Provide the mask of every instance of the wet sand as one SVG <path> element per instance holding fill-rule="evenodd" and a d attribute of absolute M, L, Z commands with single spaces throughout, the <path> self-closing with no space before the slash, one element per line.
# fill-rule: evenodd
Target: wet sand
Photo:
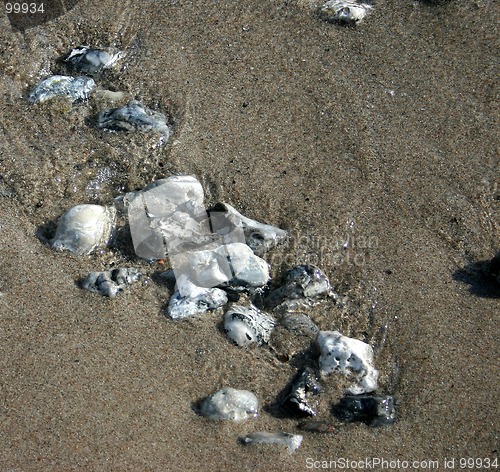
<path fill-rule="evenodd" d="M 63 16 L 22 33 L 13 31 L 2 12 L 0 51 L 0 386 L 0 469 L 13 471 L 68 470 L 228 470 L 309 471 L 313 461 L 378 459 L 412 461 L 458 459 L 498 457 L 498 334 L 499 290 L 484 277 L 482 263 L 499 251 L 498 89 L 497 85 L 498 9 L 489 0 L 442 2 L 382 1 L 357 28 L 342 28 L 320 21 L 307 2 L 249 1 L 242 2 L 116 1 L 81 1 Z M 165 317 L 170 292 L 158 276 L 165 268 L 136 261 L 126 244 L 85 258 L 54 251 L 40 240 L 51 235 L 60 214 L 78 203 L 110 203 L 113 197 L 173 173 L 195 174 L 203 183 L 209 203 L 225 200 L 247 216 L 290 230 L 290 243 L 269 255 L 274 274 L 297 263 L 313 262 L 325 270 L 336 290 L 349 300 L 344 309 L 329 303 L 309 311 L 321 328 L 368 340 L 380 348 L 375 363 L 381 374 L 379 391 L 398 396 L 398 421 L 391 427 L 374 429 L 361 424 L 339 425 L 337 435 L 304 434 L 303 446 L 292 455 L 277 447 L 242 447 L 237 437 L 255 430 L 297 432 L 295 420 L 274 417 L 263 409 L 257 420 L 236 424 L 209 421 L 194 414 L 193 403 L 225 385 L 252 390 L 267 406 L 296 372 L 294 361 L 284 362 L 269 348 L 242 350 L 230 345 L 220 329 L 221 312 L 210 313 L 179 323 Z M 88 119 L 105 105 L 94 100 L 69 107 L 61 102 L 32 107 L 25 96 L 38 79 L 58 70 L 57 58 L 79 44 L 122 48 L 129 55 L 99 82 L 102 87 L 119 90 L 153 108 L 171 113 L 176 128 L 172 140 L 162 147 L 153 136 L 110 134 L 94 129 Z M 112 300 L 79 289 L 76 282 L 90 271 L 125 265 L 141 267 L 149 276 Z M 327 378 L 319 414 L 327 416 L 342 390 L 337 376 Z M 387 337 L 382 345 L 379 328 L 387 325 Z"/>

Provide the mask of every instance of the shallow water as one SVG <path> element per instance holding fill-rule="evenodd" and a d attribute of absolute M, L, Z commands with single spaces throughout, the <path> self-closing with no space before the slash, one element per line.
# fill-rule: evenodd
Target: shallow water
<path fill-rule="evenodd" d="M 498 288 L 485 282 L 480 262 L 491 258 L 499 248 L 499 184 L 495 54 L 498 47 L 497 8 L 490 1 L 452 2 L 382 1 L 357 28 L 341 28 L 320 21 L 307 2 L 244 2 L 152 1 L 136 2 L 82 1 L 62 16 L 24 32 L 12 31 L 5 14 L 1 23 L 0 184 L 0 331 L 2 468 L 17 470 L 199 470 L 288 470 L 307 470 L 307 460 L 362 459 L 366 457 L 409 460 L 496 456 L 497 448 Z M 136 261 L 122 229 L 117 248 L 87 258 L 54 252 L 40 240 L 52 236 L 58 216 L 80 202 L 107 204 L 116 196 L 173 173 L 195 174 L 202 182 L 209 202 L 226 201 L 247 216 L 290 230 L 290 242 L 268 255 L 275 275 L 297 263 L 314 262 L 328 274 L 336 291 L 345 297 L 344 305 L 322 304 L 307 312 L 320 326 L 373 342 L 379 348 L 375 366 L 381 371 L 380 392 L 397 395 L 399 420 L 393 427 L 373 429 L 360 425 L 340 426 L 337 435 L 306 434 L 301 447 L 291 456 L 275 447 L 244 448 L 236 438 L 255 430 L 296 432 L 296 421 L 276 418 L 263 409 L 257 421 L 239 424 L 213 423 L 194 414 L 193 403 L 223 386 L 252 390 L 264 404 L 271 404 L 296 371 L 295 364 L 267 348 L 244 351 L 229 344 L 220 329 L 222 314 L 214 313 L 176 324 L 164 316 L 170 292 L 158 275 L 165 268 Z M 164 145 L 153 135 L 107 133 L 92 126 L 92 116 L 110 104 L 96 98 L 70 106 L 60 101 L 32 107 L 25 98 L 32 86 L 45 76 L 62 70 L 56 59 L 78 44 L 124 49 L 128 55 L 98 83 L 172 116 L 175 135 Z M 87 273 L 133 262 L 150 276 L 111 301 L 79 289 L 74 282 Z M 326 417 L 344 385 L 329 377 L 319 412 Z"/>

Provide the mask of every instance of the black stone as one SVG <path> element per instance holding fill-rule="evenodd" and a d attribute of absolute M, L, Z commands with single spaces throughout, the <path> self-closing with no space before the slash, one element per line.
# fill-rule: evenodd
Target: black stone
<path fill-rule="evenodd" d="M 346 422 L 354 422 L 359 421 L 371 426 L 377 426 L 390 425 L 394 423 L 396 417 L 395 408 L 395 400 L 393 396 L 387 395 L 380 396 L 360 395 L 347 395 L 341 399 L 339 403 L 333 407 L 333 414 L 340 420 Z"/>
<path fill-rule="evenodd" d="M 294 416 L 304 417 L 309 416 L 315 416 L 317 413 L 317 401 L 313 398 L 318 395 L 320 391 L 320 385 L 318 379 L 311 368 L 304 368 L 299 371 L 285 391 L 284 399 L 282 400 L 280 405 L 282 409 L 290 413 Z"/>

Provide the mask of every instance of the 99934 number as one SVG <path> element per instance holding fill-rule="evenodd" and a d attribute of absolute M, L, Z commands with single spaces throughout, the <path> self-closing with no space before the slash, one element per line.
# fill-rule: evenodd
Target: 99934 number
<path fill-rule="evenodd" d="M 25 14 L 29 14 L 42 13 L 45 11 L 43 2 L 39 4 L 35 3 L 25 3 L 9 2 L 5 4 L 6 12 L 8 14 L 21 14 L 19 13 Z"/>

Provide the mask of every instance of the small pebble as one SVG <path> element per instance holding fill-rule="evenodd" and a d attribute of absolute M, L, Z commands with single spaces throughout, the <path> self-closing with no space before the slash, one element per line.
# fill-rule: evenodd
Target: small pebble
<path fill-rule="evenodd" d="M 258 416 L 259 403 L 257 397 L 250 391 L 236 389 L 227 387 L 216 392 L 207 397 L 202 403 L 200 409 L 201 414 L 211 419 L 223 420 L 241 421 Z"/>
<path fill-rule="evenodd" d="M 240 442 L 245 445 L 266 444 L 274 444 L 283 445 L 287 447 L 290 454 L 300 447 L 304 436 L 283 432 L 272 433 L 266 432 L 255 432 L 240 438 Z"/>
<path fill-rule="evenodd" d="M 329 294 L 331 287 L 329 280 L 319 268 L 313 265 L 307 264 L 296 266 L 287 272 L 283 285 L 271 291 L 264 300 L 264 304 L 269 307 L 273 308 L 281 304 L 286 304 L 287 308 L 293 309 L 297 306 L 306 305 L 310 305 L 322 297 Z"/>
<path fill-rule="evenodd" d="M 93 76 L 98 76 L 106 69 L 111 67 L 120 59 L 125 56 L 122 51 L 108 52 L 101 49 L 93 49 L 87 46 L 81 46 L 71 50 L 62 60 L 67 63 L 70 69 L 74 71 Z"/>
<path fill-rule="evenodd" d="M 142 274 L 138 269 L 132 268 L 120 268 L 102 272 L 92 272 L 82 281 L 82 288 L 86 290 L 98 293 L 113 298 L 126 287 L 139 280 Z"/>
<path fill-rule="evenodd" d="M 97 116 L 96 124 L 98 128 L 114 131 L 125 131 L 129 132 L 133 131 L 148 132 L 154 131 L 159 132 L 167 141 L 170 136 L 172 131 L 168 124 L 166 115 L 162 113 L 154 111 L 145 107 L 139 102 L 135 100 L 131 100 L 124 106 L 110 109 L 100 112 Z"/>
<path fill-rule="evenodd" d="M 369 4 L 346 0 L 329 0 L 321 6 L 319 11 L 320 17 L 326 21 L 347 25 L 354 25 L 360 22 L 373 7 Z"/>
<path fill-rule="evenodd" d="M 318 326 L 314 322 L 307 314 L 299 313 L 285 313 L 281 319 L 281 323 L 286 329 L 295 334 L 302 336 L 306 336 L 312 338 L 316 338 L 319 331 Z"/>
<path fill-rule="evenodd" d="M 326 419 L 322 420 L 310 420 L 304 421 L 298 424 L 298 428 L 302 430 L 310 432 L 325 433 L 337 433 L 339 432 L 338 428 L 338 424 L 336 424 L 330 420 Z"/>
<path fill-rule="evenodd" d="M 46 78 L 39 82 L 30 92 L 28 99 L 32 104 L 41 103 L 54 98 L 65 98 L 74 102 L 78 100 L 87 100 L 91 92 L 95 89 L 96 85 L 93 79 L 88 77 L 72 77 L 59 75 L 55 75 Z"/>
<path fill-rule="evenodd" d="M 234 305 L 224 314 L 224 330 L 231 341 L 239 347 L 247 347 L 253 344 L 261 345 L 269 342 L 272 331 L 276 323 L 274 319 L 269 315 L 259 310 L 252 305 L 248 307 L 239 305 Z"/>
<path fill-rule="evenodd" d="M 297 374 L 292 381 L 289 387 L 289 391 L 282 402 L 281 405 L 284 409 L 296 416 L 315 416 L 317 413 L 317 398 L 316 398 L 320 391 L 320 386 L 318 378 L 310 368 L 302 368 Z"/>

